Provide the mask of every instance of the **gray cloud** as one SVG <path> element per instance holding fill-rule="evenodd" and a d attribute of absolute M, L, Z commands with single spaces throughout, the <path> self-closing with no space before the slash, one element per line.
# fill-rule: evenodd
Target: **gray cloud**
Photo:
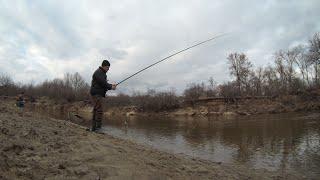
<path fill-rule="evenodd" d="M 316 0 L 302 1 L 276 1 L 272 0 L 262 1 L 231 1 L 212 1 L 208 0 L 200 1 L 145 1 L 136 2 L 130 1 L 93 1 L 0 1 L 0 31 L 2 35 L 0 39 L 0 71 L 11 75 L 16 81 L 25 82 L 33 80 L 39 82 L 44 80 L 62 76 L 67 72 L 80 72 L 89 83 L 93 71 L 100 65 L 102 59 L 110 58 L 112 65 L 108 76 L 111 81 L 119 81 L 138 70 L 154 62 L 189 45 L 223 32 L 232 32 L 229 36 L 217 40 L 177 56 L 139 75 L 124 83 L 119 89 L 125 92 L 133 90 L 144 90 L 151 88 L 164 90 L 173 87 L 180 91 L 189 83 L 205 81 L 211 76 L 220 83 L 230 79 L 226 62 L 226 56 L 232 52 L 245 52 L 257 67 L 272 62 L 272 54 L 277 50 L 287 48 L 295 44 L 307 42 L 308 38 L 315 32 L 320 31 L 319 13 L 320 2 Z"/>

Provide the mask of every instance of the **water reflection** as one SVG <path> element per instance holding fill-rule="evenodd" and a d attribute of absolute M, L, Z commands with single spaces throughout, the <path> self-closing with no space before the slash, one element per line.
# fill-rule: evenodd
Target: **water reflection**
<path fill-rule="evenodd" d="M 150 117 L 110 117 L 104 121 L 105 131 L 110 134 L 150 145 L 160 149 L 176 153 L 182 153 L 214 161 L 229 163 L 243 163 L 254 168 L 266 168 L 270 170 L 295 170 L 303 173 L 310 172 L 312 176 L 320 175 L 319 171 L 320 165 L 320 114 L 316 113 L 310 114 L 298 114 L 266 115 L 230 118 L 206 118 L 174 117 L 176 118 L 154 116 Z"/>

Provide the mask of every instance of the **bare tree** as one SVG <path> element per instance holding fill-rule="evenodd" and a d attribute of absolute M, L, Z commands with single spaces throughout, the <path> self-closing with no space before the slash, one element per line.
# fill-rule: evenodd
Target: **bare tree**
<path fill-rule="evenodd" d="M 299 51 L 286 50 L 288 51 L 279 50 L 281 51 L 276 52 L 275 55 L 275 60 L 276 68 L 280 76 L 281 84 L 283 88 L 283 90 L 287 93 L 293 89 L 292 84 L 293 86 L 293 81 L 295 73 L 294 68 L 294 63 L 295 63 L 298 56 Z"/>
<path fill-rule="evenodd" d="M 275 57 L 275 69 L 279 76 L 280 85 L 279 88 L 284 89 L 286 86 L 286 81 L 285 68 L 284 61 L 281 56 L 281 55 L 276 54 Z"/>
<path fill-rule="evenodd" d="M 207 96 L 210 97 L 216 96 L 218 93 L 217 86 L 217 82 L 212 78 L 214 77 L 210 77 L 208 81 L 209 83 L 208 89 L 207 92 Z"/>
<path fill-rule="evenodd" d="M 14 84 L 12 79 L 7 75 L 0 75 L 0 85 L 1 87 L 13 85 Z"/>
<path fill-rule="evenodd" d="M 73 89 L 76 91 L 74 92 L 79 92 L 81 88 L 83 88 L 84 87 L 86 83 L 84 79 L 82 78 L 78 72 L 74 73 L 76 74 L 73 74 L 71 81 Z"/>
<path fill-rule="evenodd" d="M 89 86 L 78 72 L 77 72 L 73 74 L 67 73 L 65 74 L 64 79 L 64 84 L 66 89 L 69 89 L 69 93 L 70 91 L 75 95 L 73 95 L 76 100 L 83 99 L 84 96 L 85 98 L 89 90 Z M 71 94 L 70 96 L 72 96 Z"/>
<path fill-rule="evenodd" d="M 320 71 L 319 73 L 320 65 L 320 33 L 318 32 L 313 35 L 312 39 L 309 40 L 309 45 L 310 61 L 312 64 L 314 68 L 314 72 L 315 82 L 316 85 L 320 85 L 319 77 Z"/>
<path fill-rule="evenodd" d="M 275 68 L 270 65 L 266 67 L 263 72 L 263 76 L 265 80 L 265 83 L 263 89 L 264 89 L 265 95 L 278 95 L 280 90 L 280 81 L 277 75 L 277 71 L 276 68 Z"/>
<path fill-rule="evenodd" d="M 219 85 L 220 92 L 219 93 L 220 96 L 228 98 L 233 98 L 237 96 L 238 95 L 237 88 L 237 82 L 233 81 L 234 82 L 227 82 L 223 84 Z"/>
<path fill-rule="evenodd" d="M 11 80 L 10 76 L 6 75 L 0 75 L 0 94 L 3 95 L 14 95 L 18 92 L 18 88 L 14 83 L 12 79 Z"/>
<path fill-rule="evenodd" d="M 116 96 L 108 96 L 107 99 L 108 103 L 105 104 L 107 108 L 108 107 L 120 107 L 132 105 L 133 100 L 132 100 L 133 98 L 131 96 L 121 93 Z"/>
<path fill-rule="evenodd" d="M 195 83 L 191 83 L 193 84 L 189 84 L 187 88 L 184 91 L 184 96 L 185 100 L 191 102 L 192 104 L 196 101 L 195 100 L 199 99 L 199 97 L 206 94 L 205 85 L 204 83 L 199 84 Z"/>
<path fill-rule="evenodd" d="M 250 90 L 252 95 L 256 95 L 261 96 L 263 94 L 262 89 L 264 78 L 263 73 L 263 69 L 262 67 L 258 67 L 256 70 L 251 72 L 250 75 L 250 85 L 249 87 L 253 89 L 251 90 Z"/>
<path fill-rule="evenodd" d="M 243 94 L 242 93 L 242 88 L 247 82 L 252 66 L 252 64 L 244 53 L 232 53 L 228 56 L 227 60 L 228 59 L 230 74 L 236 78 L 236 79 L 238 90 L 239 95 Z"/>
<path fill-rule="evenodd" d="M 310 59 L 308 54 L 306 50 L 307 50 L 305 46 L 299 45 L 299 46 L 292 48 L 291 52 L 292 51 L 293 51 L 297 54 L 297 58 L 295 60 L 296 65 L 297 65 L 302 76 L 303 83 L 307 83 L 305 84 L 310 85 L 309 77 L 309 73 L 311 65 L 312 65 L 309 59 Z"/>
<path fill-rule="evenodd" d="M 147 93 L 145 94 L 141 94 L 143 93 L 136 92 L 131 99 L 133 103 L 139 110 L 144 111 L 152 111 L 156 112 L 163 111 L 167 111 L 175 109 L 179 107 L 179 100 L 174 91 L 158 92 L 154 91 L 156 90 L 149 89 Z"/>

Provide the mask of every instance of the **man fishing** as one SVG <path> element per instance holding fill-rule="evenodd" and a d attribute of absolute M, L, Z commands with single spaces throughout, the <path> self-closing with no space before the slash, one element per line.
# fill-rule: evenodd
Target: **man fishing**
<path fill-rule="evenodd" d="M 97 69 L 94 73 L 92 77 L 92 81 L 90 93 L 91 94 L 94 107 L 92 121 L 92 131 L 98 131 L 101 127 L 101 122 L 103 114 L 103 105 L 102 101 L 105 96 L 105 93 L 109 90 L 115 90 L 117 86 L 118 85 L 122 83 L 136 75 L 148 69 L 153 66 L 170 58 L 176 55 L 193 48 L 202 44 L 206 43 L 215 39 L 226 35 L 227 34 L 223 34 L 216 36 L 188 47 L 168 56 L 146 67 L 135 73 L 124 79 L 116 84 L 111 84 L 107 83 L 106 78 L 106 74 L 109 69 L 110 65 L 110 64 L 107 60 L 103 60 L 102 65 L 102 66 Z"/>
<path fill-rule="evenodd" d="M 91 86 L 90 90 L 91 100 L 92 98 L 93 107 L 92 126 L 91 131 L 95 132 L 99 132 L 101 128 L 103 115 L 103 105 L 104 105 L 103 101 L 105 97 L 106 92 L 109 90 L 115 90 L 117 85 L 118 84 L 110 84 L 107 82 L 107 78 L 106 74 L 108 71 L 110 67 L 110 65 L 109 61 L 105 60 L 103 60 L 102 65 L 93 73 Z"/>

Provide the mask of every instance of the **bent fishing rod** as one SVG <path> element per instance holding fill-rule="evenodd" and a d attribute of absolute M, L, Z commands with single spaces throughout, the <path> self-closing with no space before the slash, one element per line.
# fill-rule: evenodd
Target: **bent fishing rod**
<path fill-rule="evenodd" d="M 115 85 L 118 85 L 129 79 L 138 74 L 161 62 L 166 60 L 174 56 L 190 49 L 200 45 L 208 42 L 223 36 L 227 35 L 227 33 L 226 33 L 219 35 L 206 40 L 193 45 L 179 51 L 164 58 L 146 67 L 131 75 L 124 79 Z"/>

